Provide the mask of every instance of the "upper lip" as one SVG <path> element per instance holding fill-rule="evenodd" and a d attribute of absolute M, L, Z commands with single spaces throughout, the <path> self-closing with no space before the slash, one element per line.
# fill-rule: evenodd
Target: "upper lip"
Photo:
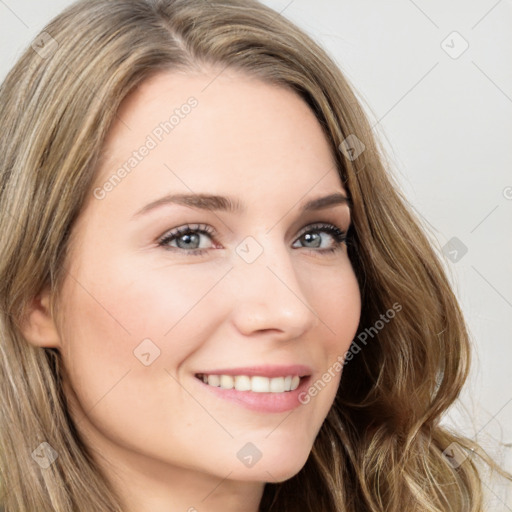
<path fill-rule="evenodd" d="M 262 365 L 246 367 L 231 368 L 208 370 L 196 373 L 196 375 L 224 375 L 239 376 L 243 375 L 250 376 L 264 376 L 269 378 L 293 375 L 297 375 L 300 377 L 312 375 L 312 369 L 306 365 L 297 364 L 295 365 Z"/>

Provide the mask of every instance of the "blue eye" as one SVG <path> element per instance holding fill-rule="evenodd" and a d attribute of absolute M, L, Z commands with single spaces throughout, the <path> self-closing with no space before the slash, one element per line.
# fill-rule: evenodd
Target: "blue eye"
<path fill-rule="evenodd" d="M 195 246 L 200 240 L 200 235 L 205 235 L 209 237 L 215 236 L 215 231 L 207 225 L 198 225 L 194 227 L 189 225 L 185 225 L 168 233 L 158 241 L 158 245 L 171 250 L 175 249 L 184 250 L 191 255 L 201 254 L 207 251 L 207 249 L 201 248 L 196 248 Z M 178 247 L 168 245 L 175 240 L 178 246 Z"/>
<path fill-rule="evenodd" d="M 312 249 L 318 248 L 318 243 L 322 244 L 322 238 L 318 235 L 321 233 L 328 233 L 335 242 L 331 247 L 323 248 L 315 252 L 330 253 L 336 252 L 342 249 L 342 245 L 347 242 L 347 233 L 332 224 L 327 224 L 322 223 L 318 224 L 307 226 L 307 230 L 303 231 L 298 240 L 304 240 L 304 242 L 313 244 L 305 248 Z"/>
<path fill-rule="evenodd" d="M 205 236 L 213 239 L 216 234 L 215 230 L 206 225 L 185 225 L 166 234 L 158 240 L 158 245 L 168 250 L 180 250 L 185 252 L 189 255 L 200 255 L 207 252 L 208 248 L 200 248 L 201 236 Z M 297 240 L 307 244 L 304 248 L 323 253 L 332 253 L 342 250 L 342 246 L 347 240 L 347 233 L 332 224 L 319 223 L 307 226 L 307 229 L 303 231 Z M 324 248 L 320 247 L 324 239 L 319 234 L 326 233 L 335 241 L 330 247 Z M 177 245 L 171 245 L 174 241 Z"/>

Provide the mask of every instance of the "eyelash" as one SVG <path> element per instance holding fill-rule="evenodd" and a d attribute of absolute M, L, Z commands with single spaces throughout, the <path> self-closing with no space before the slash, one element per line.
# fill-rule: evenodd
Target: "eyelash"
<path fill-rule="evenodd" d="M 197 233 L 207 235 L 211 237 L 215 237 L 216 233 L 214 229 L 206 225 L 200 225 L 192 226 L 187 224 L 166 234 L 158 240 L 158 245 L 167 250 L 174 250 L 183 251 L 190 255 L 202 255 L 211 249 L 197 249 L 187 250 L 177 247 L 168 246 L 167 244 L 177 239 L 186 234 Z M 325 223 L 315 223 L 307 226 L 308 229 L 303 231 L 297 239 L 308 233 L 313 233 L 326 232 L 333 236 L 335 240 L 334 247 L 326 249 L 310 249 L 306 247 L 304 248 L 313 252 L 319 252 L 323 254 L 330 253 L 334 253 L 342 250 L 342 245 L 347 242 L 347 233 L 334 225 Z"/>

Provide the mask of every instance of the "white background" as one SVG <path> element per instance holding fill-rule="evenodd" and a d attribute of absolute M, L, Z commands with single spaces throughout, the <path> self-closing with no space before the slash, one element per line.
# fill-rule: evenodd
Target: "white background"
<path fill-rule="evenodd" d="M 497 439 L 511 446 L 494 454 L 512 470 L 512 329 L 510 321 L 512 312 L 512 102 L 512 2 L 505 0 L 444 1 L 440 0 L 394 0 L 386 2 L 375 0 L 265 0 L 265 4 L 281 12 L 304 29 L 329 52 L 354 86 L 379 136 L 384 140 L 393 165 L 392 169 L 442 257 L 466 316 L 475 347 L 471 379 L 462 398 L 444 421 L 476 438 L 493 451 Z M 71 2 L 64 0 L 0 0 L 0 80 L 17 58 L 48 21 Z M 455 263 L 443 254 L 443 248 L 454 236 L 467 247 L 467 253 Z M 511 496 L 504 491 L 495 498 L 494 509 L 512 510 Z M 469 47 L 458 56 L 466 43 Z"/>

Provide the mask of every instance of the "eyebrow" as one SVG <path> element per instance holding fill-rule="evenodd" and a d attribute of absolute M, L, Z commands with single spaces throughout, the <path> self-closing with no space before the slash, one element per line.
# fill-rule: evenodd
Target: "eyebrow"
<path fill-rule="evenodd" d="M 241 213 L 246 211 L 245 205 L 235 198 L 225 196 L 205 194 L 169 194 L 146 205 L 135 213 L 133 217 L 139 216 L 157 208 L 163 205 L 174 204 L 186 206 L 192 208 L 210 211 L 225 211 L 233 213 Z M 339 193 L 334 193 L 327 196 L 316 198 L 308 201 L 299 209 L 302 211 L 314 211 L 338 205 L 346 205 L 351 207 L 351 201 L 346 195 Z"/>

